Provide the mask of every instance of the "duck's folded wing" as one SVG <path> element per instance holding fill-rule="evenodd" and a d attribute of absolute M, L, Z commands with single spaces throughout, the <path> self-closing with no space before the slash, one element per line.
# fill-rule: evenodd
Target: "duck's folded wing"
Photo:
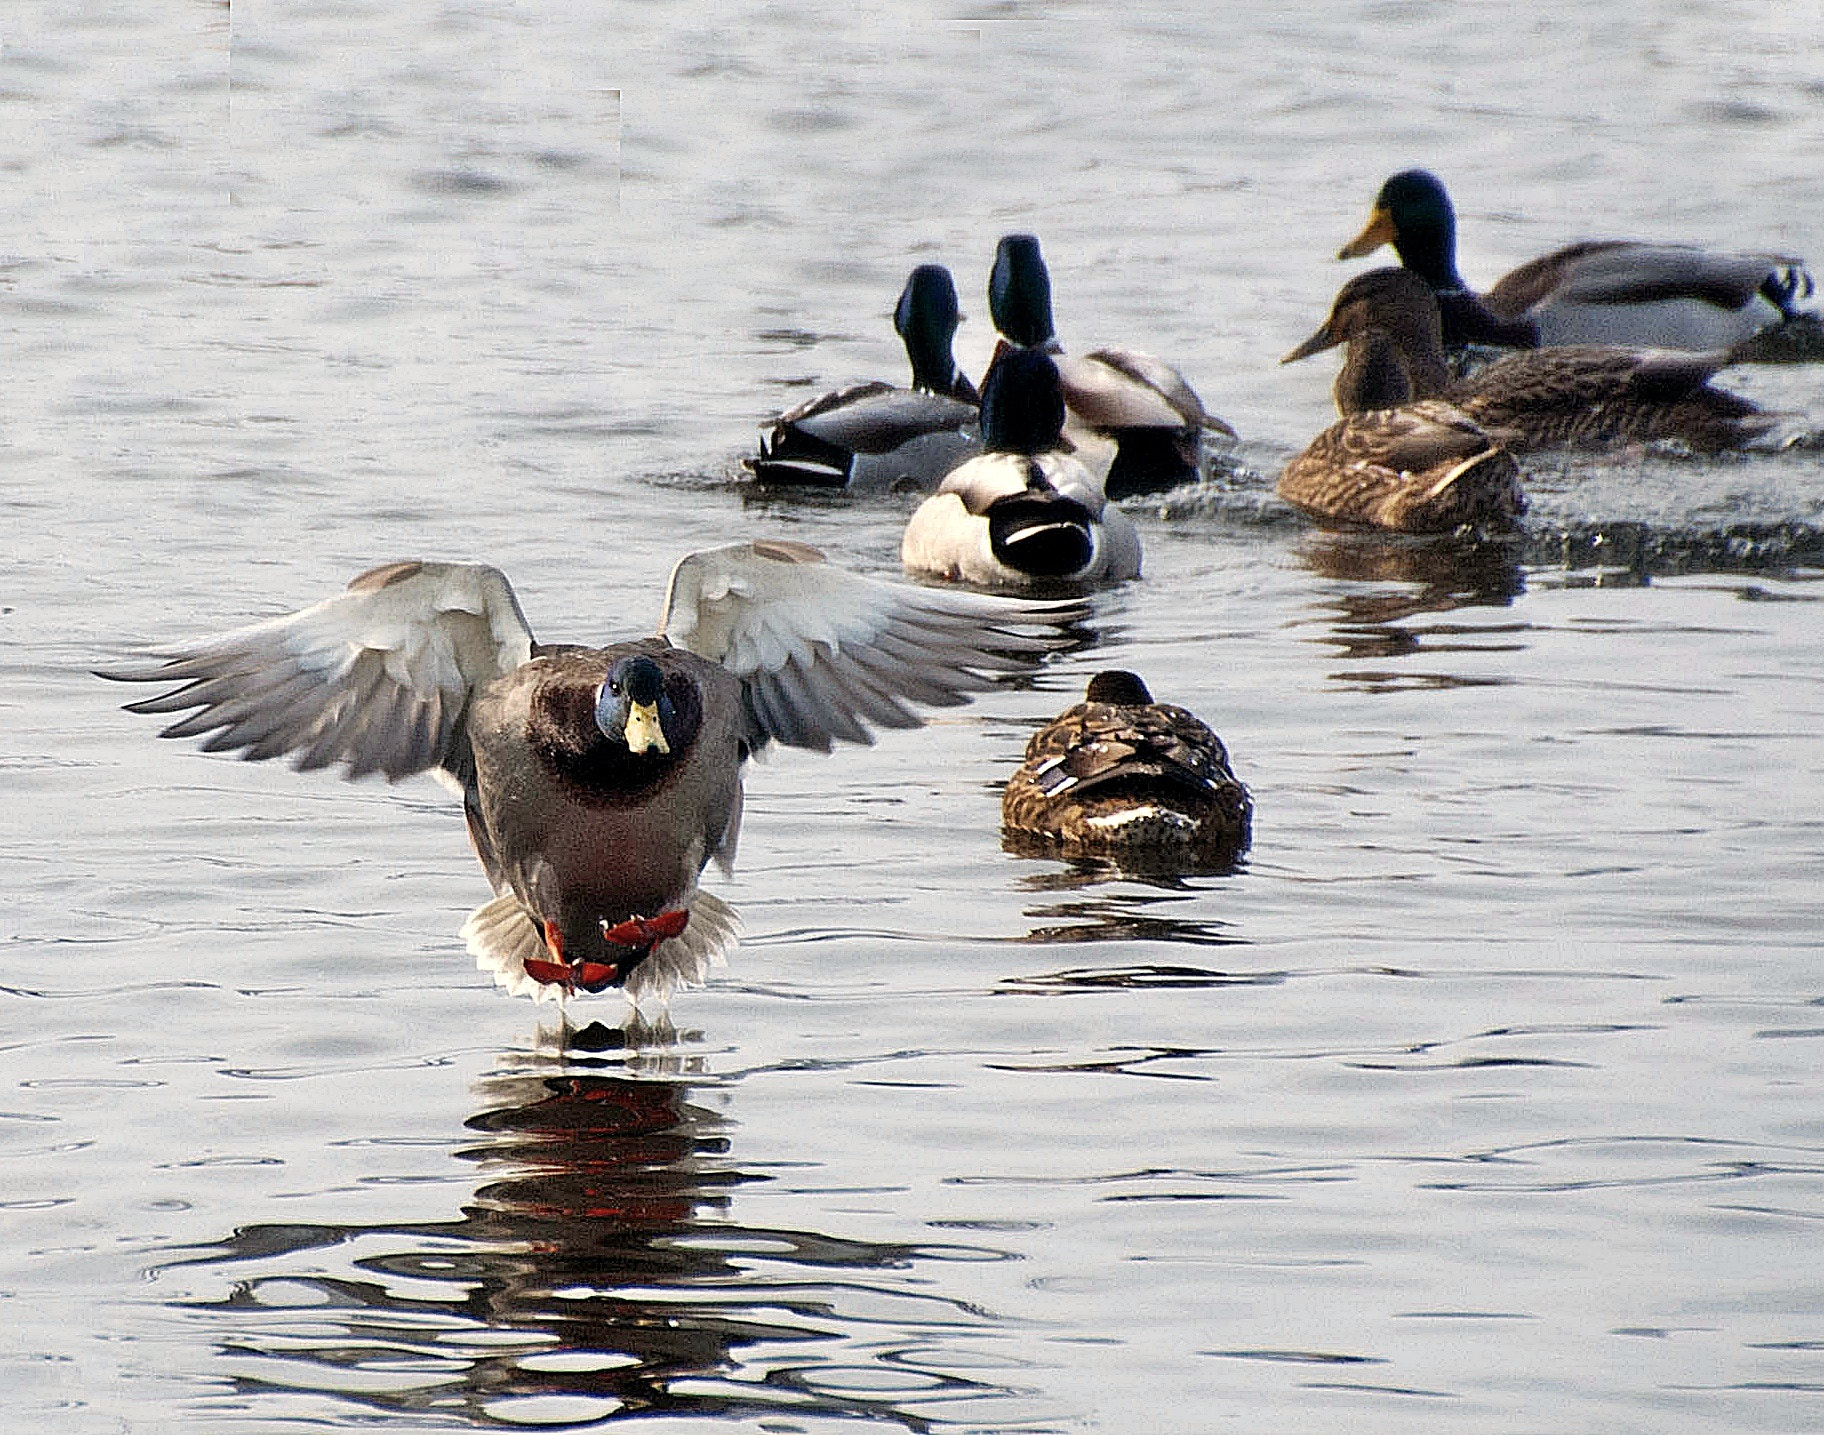
<path fill-rule="evenodd" d="M 1233 428 L 1207 410 L 1184 376 L 1174 367 L 1149 354 L 1129 348 L 1105 347 L 1092 350 L 1081 358 L 1065 355 L 1056 359 L 1070 408 L 1098 428 L 1181 427 L 1201 428 L 1234 437 Z"/>
<path fill-rule="evenodd" d="M 236 751 L 251 761 L 291 754 L 300 770 L 343 763 L 350 778 L 379 772 L 391 780 L 436 767 L 465 783 L 472 762 L 463 726 L 474 689 L 528 660 L 533 639 L 507 579 L 492 566 L 413 562 L 392 563 L 360 575 L 345 592 L 298 612 L 181 646 L 150 662 L 100 672 L 114 680 L 173 684 L 170 690 L 128 706 L 129 712 L 187 715 L 163 730 L 164 737 L 202 737 L 207 751 Z"/>
<path fill-rule="evenodd" d="M 1812 282 L 1799 258 L 1773 253 L 1723 253 L 1678 245 L 1617 241 L 1586 241 L 1527 263 L 1502 278 L 1484 297 L 1497 313 L 1519 312 L 1542 300 L 1599 305 L 1643 304 L 1681 299 L 1699 299 L 1725 310 L 1736 310 L 1752 301 L 1770 281 L 1803 297 L 1811 292 Z"/>
<path fill-rule="evenodd" d="M 989 686 L 993 675 L 1027 670 L 1071 640 L 1066 630 L 1089 611 L 1081 601 L 1032 602 L 880 582 L 837 569 L 812 548 L 792 542 L 754 542 L 692 553 L 673 572 L 659 631 L 674 644 L 725 666 L 742 680 L 751 742 L 757 747 L 768 740 L 827 752 L 836 739 L 869 743 L 869 727 L 913 728 L 922 721 L 911 705 L 955 706 Z"/>

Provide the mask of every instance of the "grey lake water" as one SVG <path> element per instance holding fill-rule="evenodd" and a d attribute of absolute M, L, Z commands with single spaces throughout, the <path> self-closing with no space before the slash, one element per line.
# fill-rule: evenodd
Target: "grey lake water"
<path fill-rule="evenodd" d="M 1163 6 L 297 0 L 15 0 L 0 31 L 0 1429 L 41 1432 L 412 1430 L 1794 1432 L 1824 1428 L 1824 464 L 1818 447 L 1703 462 L 1658 451 L 1528 464 L 1528 532 L 1512 549 L 1322 533 L 1271 496 L 1276 469 L 1329 420 L 1330 360 L 1278 368 L 1354 267 L 1333 261 L 1388 172 L 1422 162 L 1452 185 L 1472 282 L 1579 236 L 1639 236 L 1824 256 L 1824 57 L 1818 4 Z M 904 371 L 890 306 L 913 263 L 948 263 L 965 298 L 958 357 L 978 376 L 993 343 L 982 290 L 1000 233 L 1042 236 L 1065 344 L 1128 343 L 1170 358 L 1243 438 L 1206 484 L 1130 506 L 1147 550 L 1144 579 L 1095 598 L 1090 645 L 930 726 L 828 757 L 780 752 L 752 770 L 739 870 L 708 885 L 742 910 L 748 939 L 729 968 L 672 1003 L 675 1040 L 556 1044 L 552 1010 L 496 992 L 456 933 L 487 892 L 455 806 L 430 780 L 352 784 L 162 743 L 91 667 L 318 599 L 375 562 L 418 554 L 498 563 L 542 637 L 606 641 L 650 628 L 669 563 L 689 548 L 751 534 L 803 538 L 862 571 L 892 575 L 910 501 L 756 495 L 739 467 L 765 417 L 821 388 Z M 997 797 L 1031 730 L 1108 665 L 1132 667 L 1223 734 L 1258 809 L 1251 854 L 1224 876 L 1148 880 L 1005 853 Z M 1725 383 L 1818 428 L 1824 367 L 1732 369 Z M 613 994 L 571 1008 L 614 1027 Z"/>

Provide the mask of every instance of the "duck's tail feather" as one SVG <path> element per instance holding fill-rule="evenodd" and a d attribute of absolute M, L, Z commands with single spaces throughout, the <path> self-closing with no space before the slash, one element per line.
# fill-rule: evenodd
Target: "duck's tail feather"
<path fill-rule="evenodd" d="M 713 967 L 724 966 L 739 941 L 741 923 L 732 906 L 701 890 L 689 900 L 690 921 L 680 935 L 660 941 L 627 977 L 623 989 L 634 1004 L 662 1008 L 673 990 L 702 985 Z M 510 995 L 529 995 L 536 1003 L 564 993 L 560 986 L 529 976 L 525 962 L 549 960 L 540 925 L 510 891 L 476 909 L 466 921 L 460 933 L 479 970 L 487 972 Z"/>
<path fill-rule="evenodd" d="M 534 979 L 526 972 L 526 959 L 545 960 L 548 956 L 542 933 L 533 918 L 516 896 L 508 892 L 474 910 L 460 931 L 469 952 L 475 957 L 477 969 L 491 974 L 495 983 L 512 995 L 529 995 L 536 1003 L 563 994 L 560 987 Z"/>
<path fill-rule="evenodd" d="M 624 988 L 630 1000 L 640 1006 L 656 1005 L 662 1008 L 673 990 L 703 985 L 712 968 L 724 966 L 739 942 L 741 922 L 733 907 L 707 892 L 694 892 L 689 904 L 690 919 L 682 934 L 659 942 L 628 976 Z"/>

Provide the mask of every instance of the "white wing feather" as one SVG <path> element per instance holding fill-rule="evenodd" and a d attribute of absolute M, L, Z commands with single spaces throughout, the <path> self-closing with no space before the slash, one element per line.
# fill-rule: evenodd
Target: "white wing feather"
<path fill-rule="evenodd" d="M 195 642 L 162 655 L 163 661 L 105 671 L 102 676 L 125 681 L 178 684 L 169 691 L 129 706 L 136 713 L 189 713 L 162 732 L 169 737 L 208 736 L 201 746 L 208 751 L 236 751 L 249 760 L 291 754 L 300 770 L 342 763 L 351 778 L 378 771 L 391 779 L 466 760 L 452 748 L 474 689 L 526 662 L 534 640 L 505 575 L 486 565 L 407 562 L 377 568 L 354 579 L 347 591 L 295 613 Z"/>
<path fill-rule="evenodd" d="M 743 681 L 753 739 L 828 751 L 836 739 L 868 743 L 870 727 L 912 728 L 923 720 L 907 705 L 956 706 L 990 685 L 992 675 L 1028 670 L 1066 641 L 1059 631 L 1089 611 L 1080 600 L 1038 603 L 873 581 L 828 564 L 817 550 L 791 542 L 752 542 L 692 553 L 678 563 L 671 577 L 659 631 L 672 643 L 725 666 Z"/>

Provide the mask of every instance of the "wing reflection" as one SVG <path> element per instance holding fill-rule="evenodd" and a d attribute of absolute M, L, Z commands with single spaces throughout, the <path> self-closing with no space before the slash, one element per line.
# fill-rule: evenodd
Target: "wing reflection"
<path fill-rule="evenodd" d="M 992 1327 L 983 1312 L 930 1293 L 935 1282 L 882 1275 L 949 1259 L 999 1259 L 1003 1253 L 970 1247 L 859 1242 L 810 1232 L 745 1226 L 727 1219 L 732 1189 L 771 1178 L 730 1160 L 729 1121 L 701 1100 L 707 1078 L 645 1079 L 570 1058 L 520 1056 L 513 1067 L 477 1083 L 486 1105 L 464 1124 L 481 1139 L 456 1154 L 485 1174 L 460 1219 L 419 1224 L 265 1225 L 241 1228 L 215 1248 L 166 1263 L 159 1272 L 222 1266 L 234 1283 L 225 1295 L 178 1303 L 230 1331 L 216 1338 L 235 1410 L 310 1411 L 339 1424 L 347 1409 L 439 1420 L 439 1426 L 574 1425 L 635 1413 L 734 1418 L 839 1416 L 925 1429 L 942 1403 L 1007 1394 L 1005 1389 L 929 1367 L 906 1346 L 931 1354 L 936 1332 Z M 905 1347 L 883 1341 L 883 1326 L 907 1332 Z"/>

